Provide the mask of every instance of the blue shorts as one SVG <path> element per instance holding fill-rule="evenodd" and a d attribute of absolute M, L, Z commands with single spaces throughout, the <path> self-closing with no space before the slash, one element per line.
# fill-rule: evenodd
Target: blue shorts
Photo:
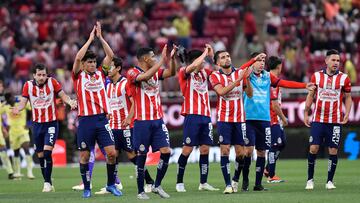
<path fill-rule="evenodd" d="M 276 124 L 271 126 L 271 147 L 281 147 L 285 146 L 286 142 L 286 138 L 284 132 L 284 131 L 279 124 Z"/>
<path fill-rule="evenodd" d="M 142 153 L 147 153 L 148 151 L 149 145 L 150 147 L 151 145 L 153 153 L 157 151 L 161 148 L 170 146 L 169 139 L 169 133 L 167 128 L 162 119 L 157 119 L 159 120 L 143 120 L 135 121 L 133 130 L 134 134 L 133 138 L 134 146 L 135 151 Z"/>
<path fill-rule="evenodd" d="M 270 148 L 271 144 L 271 134 L 270 121 L 251 120 L 247 120 L 246 123 L 246 130 L 247 130 L 245 142 L 246 146 L 254 146 L 258 150 L 265 150 Z"/>
<path fill-rule="evenodd" d="M 190 114 L 191 115 L 186 115 L 184 120 L 183 141 L 183 145 L 190 146 L 208 145 L 212 145 L 213 143 L 213 128 L 210 117 L 200 115 Z"/>
<path fill-rule="evenodd" d="M 77 141 L 78 149 L 81 150 L 90 150 L 94 148 L 95 146 L 95 142 L 97 142 L 100 148 L 103 148 L 109 146 L 114 145 L 114 139 L 113 134 L 105 114 L 97 114 L 99 115 L 83 116 L 79 117 L 79 124 L 77 132 Z"/>
<path fill-rule="evenodd" d="M 217 131 L 219 135 L 219 144 L 222 145 L 240 145 L 244 146 L 245 144 L 244 140 L 246 137 L 246 124 L 244 121 L 243 123 L 237 122 L 217 122 Z"/>
<path fill-rule="evenodd" d="M 312 124 L 311 122 L 311 135 L 309 139 L 310 146 L 311 145 L 320 145 L 324 142 L 327 147 L 334 148 L 338 148 L 341 134 L 342 130 L 342 126 L 341 124 L 321 123 L 317 122 L 313 122 Z"/>
<path fill-rule="evenodd" d="M 38 153 L 43 151 L 44 149 L 44 145 L 53 146 L 54 146 L 58 136 L 59 127 L 58 125 L 58 121 L 54 121 L 50 122 L 42 123 L 33 122 L 33 130 L 32 132 L 34 136 L 34 143 L 35 141 L 34 147 L 36 152 Z"/>
<path fill-rule="evenodd" d="M 128 152 L 132 152 L 134 151 L 133 146 L 133 140 L 132 136 L 133 134 L 133 130 L 132 128 L 130 129 L 112 129 L 113 135 L 114 135 L 115 147 L 116 150 L 123 150 Z"/>

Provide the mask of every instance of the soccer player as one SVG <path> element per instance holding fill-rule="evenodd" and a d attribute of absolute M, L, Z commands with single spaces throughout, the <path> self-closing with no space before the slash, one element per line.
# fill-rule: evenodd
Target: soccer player
<path fill-rule="evenodd" d="M 248 169 L 251 163 L 251 156 L 255 145 L 257 151 L 256 170 L 256 177 L 254 191 L 262 191 L 267 189 L 263 187 L 261 183 L 265 165 L 265 150 L 271 145 L 270 112 L 270 86 L 276 87 L 295 88 L 308 88 L 309 90 L 314 89 L 314 85 L 311 83 L 307 84 L 283 80 L 264 70 L 265 62 L 265 57 L 261 57 L 263 58 L 252 65 L 253 71 L 249 77 L 253 90 L 253 97 L 250 97 L 244 94 L 244 104 L 246 115 L 246 124 L 247 138 L 246 142 L 247 150 L 244 164 L 243 175 L 243 191 L 248 191 Z M 254 53 L 250 56 L 253 58 L 260 53 Z"/>
<path fill-rule="evenodd" d="M 182 152 L 178 160 L 178 168 L 176 190 L 178 192 L 186 192 L 183 180 L 186 164 L 194 146 L 200 146 L 200 157 L 199 161 L 200 173 L 200 184 L 198 188 L 200 190 L 216 191 L 220 189 L 214 187 L 207 183 L 208 172 L 209 168 L 209 162 L 208 158 L 209 154 L 209 147 L 213 142 L 213 128 L 210 117 L 210 106 L 209 99 L 208 80 L 210 75 L 213 71 L 207 68 L 204 68 L 203 64 L 206 57 L 209 56 L 213 58 L 213 52 L 211 46 L 207 44 L 203 52 L 199 50 L 192 50 L 187 53 L 189 65 L 180 68 L 178 76 L 180 85 L 184 98 L 181 115 L 185 117 L 184 121 L 183 142 Z"/>
<path fill-rule="evenodd" d="M 146 158 L 149 146 L 151 146 L 153 152 L 160 151 L 160 160 L 157 169 L 157 174 L 155 182 L 151 190 L 163 198 L 167 198 L 171 197 L 161 188 L 161 182 L 164 177 L 167 170 L 170 156 L 169 137 L 169 133 L 166 126 L 163 121 L 163 113 L 161 105 L 159 89 L 159 80 L 161 80 L 175 75 L 175 65 L 176 67 L 175 55 L 176 47 L 173 48 L 170 55 L 170 68 L 166 69 L 160 69 L 166 59 L 167 45 L 164 45 L 160 59 L 156 62 L 154 51 L 150 48 L 140 48 L 137 52 L 137 57 L 139 66 L 130 69 L 127 74 L 128 80 L 131 86 L 132 92 L 132 96 L 134 100 L 135 119 L 133 132 L 134 146 L 137 153 L 136 163 L 137 167 L 137 175 L 138 199 L 150 199 L 144 192 L 144 174 Z"/>
<path fill-rule="evenodd" d="M 252 88 L 250 83 L 246 79 L 250 74 L 252 70 L 249 68 L 243 70 L 242 68 L 236 69 L 232 66 L 230 54 L 226 51 L 217 51 L 214 56 L 214 61 L 216 65 L 220 67 L 220 70 L 213 72 L 210 76 L 210 83 L 218 96 L 217 109 L 217 130 L 219 135 L 219 139 L 221 154 L 221 168 L 226 186 L 223 193 L 226 194 L 237 192 L 237 185 L 233 188 L 230 180 L 230 166 L 229 159 L 230 145 L 234 145 L 236 156 L 235 172 L 239 178 L 239 176 L 243 166 L 245 151 L 244 137 L 246 137 L 246 130 L 245 115 L 242 95 L 244 91 L 250 98 L 252 95 Z M 245 68 L 253 64 L 256 60 L 261 58 L 261 55 L 260 55 L 244 64 Z"/>
<path fill-rule="evenodd" d="M 125 151 L 129 160 L 136 165 L 136 159 L 137 157 L 133 147 L 133 129 L 134 121 L 133 123 L 134 111 L 134 101 L 131 93 L 130 86 L 127 79 L 121 73 L 123 63 L 121 58 L 114 57 L 110 66 L 109 70 L 108 75 L 112 83 L 108 83 L 106 89 L 112 115 L 110 119 L 110 126 L 112 130 L 114 136 L 115 144 L 115 148 L 117 152 L 118 157 L 121 150 Z M 151 192 L 151 188 L 154 182 L 149 173 L 145 167 L 145 192 Z M 107 191 L 103 189 L 96 194 L 101 194 L 101 192 Z"/>
<path fill-rule="evenodd" d="M 5 137 L 8 137 L 8 133 L 7 129 L 3 127 L 2 116 L 0 116 L 0 156 L 3 167 L 5 168 L 8 174 L 8 179 L 14 179 L 13 173 L 14 173 L 11 162 L 7 154 L 7 149 L 5 139 Z M 2 98 L 0 98 L 1 99 L 0 104 L 0 115 L 4 113 L 5 107 L 5 103 L 2 102 Z M 0 80 L 0 96 L 3 96 L 4 86 L 3 82 L 4 81 Z"/>
<path fill-rule="evenodd" d="M 325 58 L 326 68 L 316 72 L 312 75 L 311 80 L 316 85 L 316 89 L 308 93 L 306 100 L 304 115 L 304 122 L 306 126 L 311 128 L 309 141 L 310 143 L 310 148 L 308 158 L 308 180 L 305 189 L 310 190 L 314 189 L 314 170 L 316 158 L 319 149 L 319 145 L 323 143 L 328 147 L 329 156 L 328 169 L 328 176 L 325 188 L 330 190 L 336 188 L 333 182 L 333 180 L 338 160 L 337 154 L 342 130 L 342 125 L 346 124 L 348 121 L 352 103 L 351 92 L 351 83 L 348 75 L 339 71 L 340 61 L 340 56 L 338 51 L 334 50 L 328 50 Z M 309 114 L 314 97 L 316 100 L 311 124 L 310 122 Z M 345 114 L 341 111 L 343 110 L 342 103 L 345 96 Z"/>
<path fill-rule="evenodd" d="M 270 148 L 268 152 L 268 161 L 264 171 L 265 176 L 268 177 L 268 183 L 285 182 L 281 178 L 275 175 L 276 162 L 278 158 L 280 153 L 284 148 L 286 143 L 286 139 L 283 128 L 288 125 L 288 121 L 281 109 L 281 89 L 278 87 L 271 87 L 270 93 L 271 95 L 270 116 L 271 114 L 271 144 Z M 277 77 L 279 77 L 281 73 L 282 67 L 282 63 L 281 59 L 275 56 L 271 56 L 268 60 L 268 66 L 270 73 Z"/>
<path fill-rule="evenodd" d="M 78 52 L 73 65 L 73 76 L 74 85 L 78 100 L 78 109 L 79 123 L 77 137 L 77 142 L 80 152 L 80 172 L 84 185 L 83 198 L 87 198 L 91 197 L 90 181 L 89 166 L 90 150 L 95 147 L 95 141 L 105 150 L 107 157 L 107 185 L 106 190 L 116 196 L 120 196 L 123 194 L 115 187 L 115 184 L 116 151 L 114 145 L 114 138 L 106 115 L 111 113 L 105 88 L 105 72 L 107 72 L 106 67 L 109 66 L 114 55 L 112 50 L 102 36 L 101 25 L 98 21 L 97 23 L 93 28 L 88 39 Z M 96 54 L 92 51 L 87 49 L 94 40 L 96 36 L 101 43 L 106 55 L 103 61 L 103 66 L 97 69 L 96 66 Z"/>
<path fill-rule="evenodd" d="M 9 92 L 5 94 L 6 104 L 4 108 L 4 114 L 6 114 L 9 128 L 9 135 L 10 147 L 14 152 L 14 160 L 13 158 L 14 166 L 14 177 L 18 179 L 22 177 L 21 171 L 20 158 L 20 148 L 23 148 L 26 156 L 25 158 L 27 165 L 27 177 L 30 179 L 34 179 L 35 177 L 32 170 L 33 168 L 33 161 L 32 157 L 29 152 L 30 142 L 29 132 L 26 126 L 26 111 L 23 111 L 16 115 L 12 113 L 12 108 L 18 105 L 18 102 L 16 102 L 15 97 Z M 30 105 L 26 105 L 26 110 L 31 110 Z"/>
<path fill-rule="evenodd" d="M 44 184 L 42 192 L 51 192 L 55 190 L 52 184 L 51 176 L 53 163 L 52 158 L 52 151 L 58 135 L 58 129 L 57 112 L 55 101 L 57 95 L 67 104 L 72 108 L 76 108 L 76 102 L 63 92 L 60 84 L 56 79 L 49 77 L 46 66 L 42 64 L 36 64 L 32 70 L 34 80 L 27 81 L 24 85 L 21 98 L 19 104 L 12 109 L 13 114 L 17 115 L 25 108 L 28 101 L 30 101 L 32 112 L 33 129 L 32 132 L 33 133 L 35 142 L 34 147 L 40 162 L 41 169 L 44 180 Z"/>

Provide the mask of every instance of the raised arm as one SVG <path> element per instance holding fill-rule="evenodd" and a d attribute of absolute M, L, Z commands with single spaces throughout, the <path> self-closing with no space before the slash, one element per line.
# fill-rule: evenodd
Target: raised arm
<path fill-rule="evenodd" d="M 211 46 L 207 44 L 205 50 L 204 48 L 204 52 L 196 59 L 189 65 L 187 66 L 185 70 L 186 74 L 190 74 L 191 73 L 200 65 L 202 64 L 205 59 L 208 54 L 210 50 L 209 46 Z"/>
<path fill-rule="evenodd" d="M 75 75 L 77 75 L 81 69 L 80 64 L 81 66 L 81 60 L 84 56 L 90 45 L 94 39 L 95 37 L 96 26 L 94 26 L 87 41 L 86 42 L 81 48 L 76 55 L 75 60 L 73 66 L 73 70 L 72 70 Z"/>
<path fill-rule="evenodd" d="M 176 73 L 176 68 L 177 64 L 175 56 L 176 56 L 176 52 L 178 48 L 176 45 L 173 45 L 173 48 L 170 54 L 170 67 L 169 69 L 165 69 L 163 73 L 163 78 L 167 78 L 175 75 Z"/>
<path fill-rule="evenodd" d="M 112 60 L 114 56 L 114 55 L 113 51 L 109 45 L 103 37 L 102 34 L 101 23 L 98 21 L 96 24 L 96 36 L 100 41 L 106 55 L 104 59 L 102 64 L 103 66 L 104 71 L 106 71 L 107 73 L 109 67 L 111 64 Z"/>
<path fill-rule="evenodd" d="M 309 91 L 308 95 L 307 95 L 305 103 L 304 116 L 304 123 L 307 127 L 311 127 L 310 125 L 309 114 L 311 109 L 311 105 L 312 105 L 315 93 L 315 91 Z"/>
<path fill-rule="evenodd" d="M 76 100 L 72 100 L 62 89 L 58 94 L 62 101 L 70 106 L 72 110 L 77 108 L 77 102 Z"/>
<path fill-rule="evenodd" d="M 162 51 L 162 54 L 159 61 L 153 66 L 148 70 L 145 72 L 140 74 L 136 77 L 136 81 L 138 82 L 142 81 L 146 81 L 148 80 L 155 75 L 155 74 L 163 64 L 166 58 L 167 46 L 168 45 L 165 45 Z"/>

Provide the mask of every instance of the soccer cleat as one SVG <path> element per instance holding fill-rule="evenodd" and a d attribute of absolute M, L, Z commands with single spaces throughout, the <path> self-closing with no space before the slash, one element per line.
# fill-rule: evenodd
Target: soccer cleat
<path fill-rule="evenodd" d="M 263 173 L 265 177 L 269 177 L 269 173 L 266 168 L 265 170 L 264 168 L 264 173 Z"/>
<path fill-rule="evenodd" d="M 91 196 L 91 190 L 89 190 L 85 189 L 83 192 L 83 193 L 82 197 L 85 198 L 90 198 Z"/>
<path fill-rule="evenodd" d="M 104 187 L 100 189 L 101 190 L 94 193 L 97 195 L 109 194 L 111 193 L 107 191 L 106 188 L 107 187 Z"/>
<path fill-rule="evenodd" d="M 24 175 L 20 173 L 15 173 L 13 174 L 14 178 L 20 178 L 21 179 Z"/>
<path fill-rule="evenodd" d="M 32 179 L 31 180 L 35 179 L 35 177 L 32 172 L 29 171 L 27 174 L 28 179 Z"/>
<path fill-rule="evenodd" d="M 313 190 L 314 188 L 314 181 L 315 180 L 312 179 L 308 180 L 305 188 L 307 190 Z"/>
<path fill-rule="evenodd" d="M 150 199 L 148 195 L 144 192 L 143 192 L 137 195 L 137 197 L 138 199 L 142 200 L 146 200 Z"/>
<path fill-rule="evenodd" d="M 326 185 L 325 186 L 326 189 L 329 190 L 336 189 L 336 188 L 333 182 L 332 181 L 328 181 Z"/>
<path fill-rule="evenodd" d="M 121 182 L 117 183 L 119 184 L 115 184 L 118 190 L 122 190 L 123 188 L 123 186 Z"/>
<path fill-rule="evenodd" d="M 248 181 L 244 181 L 243 179 L 242 187 L 242 191 L 245 192 L 249 191 L 249 187 L 248 189 L 249 185 L 249 182 Z"/>
<path fill-rule="evenodd" d="M 72 187 L 72 190 L 79 191 L 85 190 L 84 189 L 84 184 L 82 183 L 78 184 L 80 185 L 76 185 Z M 92 189 L 92 184 L 90 184 L 90 189 Z"/>
<path fill-rule="evenodd" d="M 162 188 L 161 186 L 155 187 L 154 185 L 152 188 L 152 192 L 159 195 L 161 198 L 170 198 L 170 195 L 165 192 Z"/>
<path fill-rule="evenodd" d="M 147 193 L 151 193 L 152 192 L 152 188 L 153 184 L 145 184 L 144 188 L 144 192 Z"/>
<path fill-rule="evenodd" d="M 185 183 L 177 183 L 176 186 L 176 191 L 179 192 L 186 192 L 186 190 L 184 184 Z"/>
<path fill-rule="evenodd" d="M 44 182 L 43 188 L 42 192 L 55 192 L 54 186 L 53 186 L 49 183 L 48 182 Z"/>
<path fill-rule="evenodd" d="M 8 178 L 9 180 L 13 180 L 15 178 L 12 173 L 10 174 L 8 174 Z"/>
<path fill-rule="evenodd" d="M 116 186 L 114 185 L 110 185 L 112 186 L 108 186 L 106 187 L 106 191 L 107 191 L 111 193 L 115 196 L 122 196 L 122 192 L 118 190 Z"/>
<path fill-rule="evenodd" d="M 262 185 L 258 185 L 254 186 L 253 190 L 256 191 L 267 191 L 268 189 L 263 187 Z"/>
<path fill-rule="evenodd" d="M 271 178 L 269 176 L 267 182 L 270 183 L 275 183 L 286 182 L 279 177 L 275 175 L 275 176 Z"/>
<path fill-rule="evenodd" d="M 218 191 L 219 189 L 220 188 L 215 188 L 209 184 L 207 183 L 201 184 L 201 182 L 198 188 L 198 190 L 203 191 L 201 190 L 212 191 Z"/>
<path fill-rule="evenodd" d="M 231 185 L 233 189 L 233 192 L 236 193 L 238 192 L 238 182 L 237 182 L 233 180 L 232 179 Z"/>
<path fill-rule="evenodd" d="M 229 186 L 226 186 L 225 190 L 222 192 L 225 194 L 229 194 L 233 193 L 233 189 L 232 186 L 228 185 Z"/>

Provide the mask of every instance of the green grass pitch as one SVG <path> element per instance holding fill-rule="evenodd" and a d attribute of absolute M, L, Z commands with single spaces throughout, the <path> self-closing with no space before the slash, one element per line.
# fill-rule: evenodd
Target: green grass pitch
<path fill-rule="evenodd" d="M 224 187 L 224 182 L 219 164 L 215 163 L 211 164 L 208 182 L 214 186 L 220 188 L 220 191 L 215 192 L 199 191 L 197 189 L 199 182 L 199 169 L 198 164 L 188 164 L 185 174 L 185 184 L 187 191 L 186 193 L 176 193 L 175 189 L 176 177 L 176 164 L 171 164 L 165 177 L 162 184 L 164 190 L 170 194 L 170 199 L 163 200 L 158 196 L 154 194 L 150 194 L 150 199 L 146 202 L 194 202 L 198 203 L 203 202 L 217 202 L 221 203 L 230 202 L 311 202 L 349 202 L 351 203 L 360 201 L 360 174 L 359 170 L 360 166 L 360 160 L 353 161 L 339 160 L 338 167 L 334 179 L 337 189 L 330 191 L 325 190 L 325 185 L 327 174 L 327 160 L 317 160 L 315 172 L 315 189 L 312 191 L 305 191 L 305 187 L 307 171 L 307 160 L 279 160 L 277 167 L 277 174 L 287 182 L 268 184 L 263 178 L 263 185 L 271 190 L 260 192 L 255 192 L 251 191 L 254 182 L 255 166 L 255 162 L 252 162 L 250 174 L 250 192 L 241 192 L 234 194 L 226 195 L 222 194 Z M 29 180 L 25 178 L 20 181 L 13 181 L 7 180 L 6 172 L 2 169 L 0 175 L 0 202 L 4 203 L 13 202 L 26 202 L 37 203 L 41 202 L 52 203 L 61 202 L 61 203 L 84 202 L 142 202 L 136 199 L 137 192 L 134 166 L 129 164 L 122 164 L 119 168 L 119 173 L 124 186 L 122 197 L 115 197 L 111 195 L 94 195 L 94 192 L 99 190 L 106 182 L 105 163 L 97 163 L 94 172 L 93 183 L 92 198 L 85 200 L 81 198 L 81 192 L 72 191 L 71 187 L 79 183 L 80 177 L 78 168 L 55 168 L 53 172 L 54 185 L 56 190 L 54 193 L 42 193 L 42 180 L 39 167 L 35 169 L 36 180 Z M 152 176 L 155 177 L 156 167 L 151 165 L 149 168 Z M 26 173 L 25 168 L 21 172 Z"/>

